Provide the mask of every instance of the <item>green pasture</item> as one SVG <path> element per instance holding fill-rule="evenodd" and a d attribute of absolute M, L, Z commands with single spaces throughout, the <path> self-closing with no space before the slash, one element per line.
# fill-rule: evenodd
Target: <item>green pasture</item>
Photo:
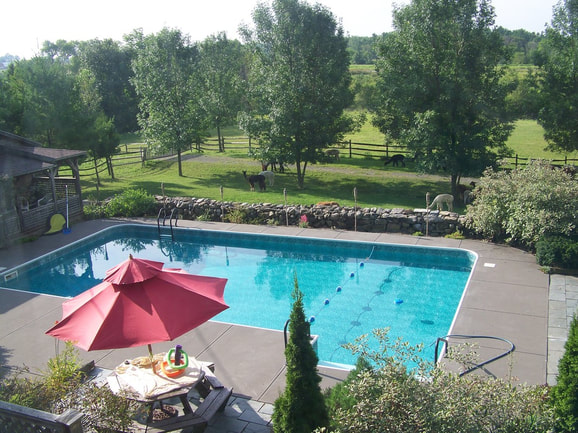
<path fill-rule="evenodd" d="M 260 164 L 248 157 L 245 150 L 235 149 L 220 153 L 213 151 L 202 152 L 203 158 L 195 151 L 183 153 L 183 177 L 178 176 L 176 157 L 160 160 L 149 160 L 145 164 L 115 165 L 115 180 L 103 173 L 100 177 L 101 184 L 97 187 L 95 176 L 82 177 L 81 182 L 85 198 L 102 201 L 129 188 L 141 188 L 152 194 L 161 195 L 163 191 L 169 197 L 201 197 L 227 201 L 255 203 L 302 204 L 307 205 L 323 201 L 334 201 L 343 206 L 355 206 L 353 190 L 357 188 L 357 207 L 409 208 L 420 208 L 425 206 L 425 195 L 428 191 L 432 196 L 450 191 L 449 178 L 415 173 L 411 162 L 405 167 L 384 167 L 381 160 L 363 157 L 343 158 L 338 162 L 323 164 L 308 165 L 304 189 L 298 189 L 294 167 L 290 166 L 285 173 L 277 173 L 273 187 L 267 187 L 267 192 L 251 191 L 242 174 L 243 169 L 252 175 L 260 172 Z M 509 142 L 510 147 L 522 158 L 564 159 L 564 155 L 555 154 L 544 150 L 543 130 L 535 121 L 519 120 Z M 360 132 L 346 137 L 354 142 L 367 143 L 384 143 L 384 136 L 375 129 L 368 120 Z M 122 152 L 144 146 L 137 135 L 123 137 Z M 228 142 L 243 135 L 236 127 L 225 129 L 224 134 Z M 456 209 L 462 212 L 463 206 L 456 202 Z"/>

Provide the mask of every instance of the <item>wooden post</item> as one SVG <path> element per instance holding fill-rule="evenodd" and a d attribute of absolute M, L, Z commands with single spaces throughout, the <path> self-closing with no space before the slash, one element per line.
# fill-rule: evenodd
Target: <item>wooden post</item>
<path fill-rule="evenodd" d="M 354 209 L 354 230 L 356 233 L 357 229 L 357 189 L 355 186 L 353 190 L 355 206 Z"/>

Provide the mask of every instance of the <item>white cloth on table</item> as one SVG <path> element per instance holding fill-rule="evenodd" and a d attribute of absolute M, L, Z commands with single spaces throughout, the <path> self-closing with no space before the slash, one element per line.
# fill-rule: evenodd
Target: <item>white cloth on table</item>
<path fill-rule="evenodd" d="M 157 373 L 154 373 L 152 367 L 144 368 L 138 367 L 134 365 L 124 363 L 118 366 L 114 373 L 108 376 L 107 381 L 112 391 L 117 394 L 124 392 L 135 395 L 139 398 L 144 400 L 151 399 L 168 392 L 194 385 L 198 381 L 201 374 L 201 367 L 194 358 L 190 357 L 189 362 L 189 366 L 185 368 L 184 374 L 175 378 L 169 378 L 163 373 L 159 365 Z"/>

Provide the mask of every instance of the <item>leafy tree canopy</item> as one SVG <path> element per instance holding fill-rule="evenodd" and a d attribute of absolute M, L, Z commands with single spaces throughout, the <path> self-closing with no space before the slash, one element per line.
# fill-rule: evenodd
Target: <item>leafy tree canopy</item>
<path fill-rule="evenodd" d="M 205 115 L 199 102 L 200 76 L 198 72 L 199 56 L 198 47 L 190 42 L 189 36 L 182 34 L 180 30 L 165 28 L 155 35 L 142 36 L 142 32 L 135 31 L 131 40 L 136 53 L 133 62 L 134 75 L 133 82 L 140 100 L 139 123 L 146 140 L 161 149 L 168 150 L 173 149 L 177 151 L 179 176 L 182 176 L 182 168 L 181 153 L 199 140 L 199 136 L 204 135 L 207 128 Z"/>
<path fill-rule="evenodd" d="M 317 162 L 323 155 L 322 150 L 331 144 L 337 142 L 352 125 L 342 112 L 353 101 L 350 89 L 349 57 L 343 31 L 329 10 L 318 4 L 313 6 L 302 0 L 275 0 L 270 8 L 263 4 L 257 7 L 253 14 L 255 29 L 243 28 L 244 35 L 254 55 L 250 74 L 252 98 L 242 124 L 249 133 L 253 133 L 270 152 L 282 155 L 285 161 L 296 164 L 298 186 L 303 187 L 307 164 Z"/>
<path fill-rule="evenodd" d="M 539 123 L 545 128 L 545 136 L 550 150 L 569 153 L 578 150 L 578 76 L 577 72 L 578 52 L 578 0 L 563 0 L 555 8 L 551 26 L 546 31 L 546 35 L 542 47 L 544 63 L 543 67 L 545 74 L 543 86 L 544 104 L 539 116 Z"/>
<path fill-rule="evenodd" d="M 505 116 L 505 89 L 500 83 L 501 71 L 498 65 L 507 55 L 501 36 L 491 29 L 494 23 L 494 10 L 487 0 L 413 0 L 410 5 L 394 9 L 394 31 L 386 35 L 379 44 L 379 58 L 377 62 L 379 102 L 374 123 L 387 136 L 404 144 L 418 156 L 418 163 L 421 169 L 428 172 L 445 171 L 451 175 L 452 193 L 456 196 L 456 186 L 462 175 L 479 175 L 485 167 L 494 165 L 497 159 L 509 153 L 505 143 L 512 129 Z"/>

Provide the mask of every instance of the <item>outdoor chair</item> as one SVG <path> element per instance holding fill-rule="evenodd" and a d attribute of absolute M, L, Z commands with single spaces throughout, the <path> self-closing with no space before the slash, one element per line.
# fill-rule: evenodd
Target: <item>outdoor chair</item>
<path fill-rule="evenodd" d="M 61 231 L 66 223 L 66 221 L 63 215 L 61 214 L 54 214 L 50 219 L 50 227 L 48 231 L 43 234 L 47 235 L 57 233 Z"/>

